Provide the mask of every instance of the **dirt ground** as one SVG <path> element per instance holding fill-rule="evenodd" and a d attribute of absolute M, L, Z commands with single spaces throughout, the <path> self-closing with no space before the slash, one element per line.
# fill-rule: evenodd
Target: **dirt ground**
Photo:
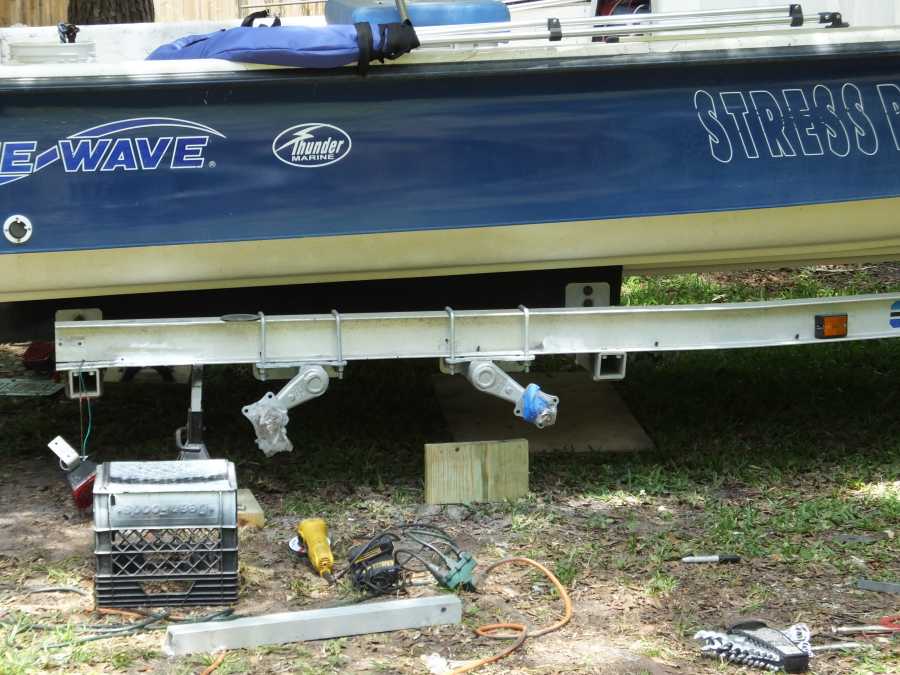
<path fill-rule="evenodd" d="M 470 628 L 495 616 L 535 624 L 551 621 L 558 611 L 558 601 L 550 592 L 549 585 L 530 575 L 514 571 L 493 576 L 483 595 L 463 594 L 467 624 L 236 653 L 221 672 L 344 672 L 402 673 L 428 672 L 420 657 L 436 653 L 454 661 L 489 654 L 495 646 L 473 636 Z M 57 615 L 75 621 L 92 622 L 90 599 L 69 594 L 21 595 L 10 590 L 63 581 L 90 589 L 92 534 L 89 518 L 76 516 L 55 472 L 23 462 L 4 475 L 2 509 L 15 509 L 15 516 L 1 521 L 6 535 L 2 541 L 0 575 L 11 582 L 1 607 L 44 617 Z M 593 579 L 574 585 L 571 591 L 578 610 L 571 624 L 561 632 L 534 641 L 527 649 L 487 672 L 670 673 L 664 662 L 651 660 L 635 651 L 632 638 L 609 640 L 610 623 L 617 632 L 632 622 L 646 634 L 646 612 L 659 608 L 660 603 L 645 603 L 637 589 L 618 588 L 613 580 Z M 242 598 L 236 609 L 239 614 L 258 614 L 329 605 L 355 599 L 345 585 L 336 589 L 314 575 L 302 559 L 293 558 L 284 544 L 298 517 L 279 515 L 279 497 L 263 498 L 270 519 L 264 531 L 242 530 Z M 368 533 L 401 522 L 417 520 L 443 526 L 483 562 L 517 551 L 505 535 L 511 525 L 509 515 L 476 511 L 393 505 L 380 494 L 362 492 L 356 507 L 328 516 L 331 531 Z M 161 633 L 151 633 L 115 641 L 129 653 L 142 653 L 151 657 L 124 671 L 166 673 L 202 671 L 203 659 L 167 660 L 158 656 Z M 84 672 L 117 672 L 114 663 L 103 663 L 103 650 L 93 652 L 83 665 L 60 664 L 60 669 Z M 333 543 L 336 551 L 345 550 L 350 538 L 338 534 Z M 409 596 L 433 594 L 436 588 L 415 588 Z M 559 532 L 560 539 L 548 544 L 564 547 L 567 533 Z M 611 602 L 599 601 L 596 596 L 607 596 Z"/>
<path fill-rule="evenodd" d="M 531 554 L 531 547 L 552 548 L 565 555 L 576 542 L 588 542 L 595 559 L 569 585 L 575 609 L 573 621 L 560 631 L 534 640 L 502 663 L 482 669 L 487 673 L 563 673 L 634 674 L 747 672 L 740 668 L 699 660 L 688 635 L 698 626 L 716 627 L 729 618 L 754 615 L 780 626 L 802 620 L 822 629 L 836 623 L 853 623 L 897 612 L 897 598 L 853 589 L 851 579 L 822 567 L 791 564 L 776 560 L 752 560 L 730 567 L 693 566 L 671 561 L 665 568 L 679 586 L 669 593 L 655 593 L 627 551 L 631 538 L 663 531 L 690 531 L 693 508 L 683 508 L 672 518 L 653 500 L 627 500 L 619 504 L 568 496 L 540 495 L 524 508 L 439 509 L 392 503 L 389 495 L 363 489 L 336 503 L 328 518 L 336 551 L 346 551 L 351 534 L 365 535 L 399 522 L 422 520 L 443 526 L 483 563 L 510 555 Z M 53 583 L 92 588 L 92 533 L 89 519 L 74 513 L 67 493 L 51 463 L 31 460 L 7 464 L 2 475 L 0 562 L 0 612 L 29 615 L 50 622 L 96 623 L 90 598 L 67 594 L 22 595 L 20 590 Z M 464 593 L 465 625 L 232 652 L 219 672 L 270 673 L 296 672 L 426 673 L 422 657 L 435 653 L 453 661 L 489 654 L 496 646 L 474 636 L 471 627 L 496 620 L 522 621 L 537 626 L 554 620 L 560 605 L 548 585 L 531 574 L 514 571 L 495 574 L 478 594 Z M 284 542 L 298 520 L 295 514 L 286 515 L 282 496 L 261 496 L 270 520 L 263 531 L 244 530 L 241 535 L 242 592 L 236 612 L 249 615 L 324 606 L 350 598 L 345 586 L 334 590 L 289 553 Z M 202 671 L 210 659 L 195 657 L 168 660 L 160 654 L 160 631 L 109 641 L 103 646 L 49 652 L 36 668 L 21 671 L 183 673 Z M 816 658 L 813 673 L 898 672 L 887 669 L 857 670 L 845 656 L 833 655 Z M 896 643 L 871 639 L 873 650 L 893 650 L 892 659 L 900 656 Z M 527 526 L 529 517 L 553 524 L 552 528 Z M 435 589 L 416 589 L 415 595 L 432 593 Z"/>
<path fill-rule="evenodd" d="M 511 656 L 479 673 L 701 674 L 761 672 L 700 657 L 693 633 L 741 617 L 759 617 L 777 628 L 804 621 L 815 631 L 814 645 L 835 642 L 830 626 L 869 622 L 900 611 L 900 596 L 855 589 L 857 578 L 900 580 L 900 422 L 896 413 L 900 382 L 900 353 L 894 341 L 861 345 L 830 345 L 811 351 L 786 347 L 776 355 L 748 350 L 728 355 L 670 355 L 636 359 L 619 391 L 655 441 L 658 451 L 629 456 L 553 454 L 532 459 L 530 496 L 507 503 L 438 507 L 422 505 L 422 442 L 448 440 L 430 384 L 433 369 L 412 365 L 395 376 L 397 365 L 361 367 L 351 382 L 335 382 L 332 392 L 292 413 L 293 454 L 264 459 L 238 409 L 270 388 L 235 368 L 211 372 L 206 388 L 207 439 L 213 453 L 236 461 L 240 485 L 252 489 L 268 514 L 265 529 L 241 531 L 241 595 L 235 612 L 246 616 L 360 600 L 345 583 L 332 588 L 286 549 L 298 519 L 318 514 L 328 521 L 336 557 L 342 562 L 349 547 L 392 525 L 418 520 L 445 527 L 483 566 L 510 555 L 529 556 L 549 566 L 567 587 L 575 607 L 571 623 L 558 631 L 529 641 Z M 58 398 L 0 400 L 0 673 L 62 672 L 200 673 L 214 660 L 211 654 L 169 660 L 161 654 L 162 631 L 75 645 L 79 624 L 130 620 L 93 614 L 92 598 L 70 593 L 27 593 L 38 586 L 66 585 L 92 592 L 92 532 L 90 518 L 74 511 L 66 485 L 44 445 L 59 432 L 76 443 L 86 418 L 75 403 Z M 520 621 L 539 628 L 559 616 L 560 601 L 548 583 L 532 572 L 504 568 L 473 593 L 463 592 L 464 624 L 229 652 L 217 673 L 428 673 L 425 659 L 434 653 L 454 663 L 491 654 L 503 645 L 474 636 L 473 627 L 496 621 Z M 180 384 L 111 385 L 92 411 L 91 451 L 100 459 L 172 459 L 171 431 L 183 423 L 188 390 Z M 900 673 L 900 640 L 865 637 L 865 649 L 817 655 L 810 671 L 819 675 Z M 731 553 L 743 556 L 736 565 L 688 565 L 677 560 L 688 553 Z M 0 348 L 2 376 L 18 376 L 20 345 Z M 894 290 L 900 280 L 889 275 L 872 283 Z M 411 596 L 440 592 L 433 584 L 411 589 Z"/>

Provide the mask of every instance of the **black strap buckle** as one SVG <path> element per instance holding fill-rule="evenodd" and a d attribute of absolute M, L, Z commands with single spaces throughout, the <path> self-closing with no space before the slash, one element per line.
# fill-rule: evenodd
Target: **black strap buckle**
<path fill-rule="evenodd" d="M 76 42 L 76 37 L 80 29 L 77 25 L 69 23 L 62 22 L 58 24 L 58 31 L 61 43 L 66 44 L 66 43 L 73 44 Z"/>
<path fill-rule="evenodd" d="M 369 69 L 369 64 L 372 59 L 376 57 L 373 53 L 373 35 L 371 25 L 367 22 L 359 22 L 354 24 L 357 31 L 357 42 L 359 50 L 359 54 L 357 66 L 358 72 L 361 76 L 365 76 Z"/>
<path fill-rule="evenodd" d="M 547 27 L 550 33 L 549 40 L 552 41 L 560 41 L 563 36 L 560 21 L 558 18 L 549 18 L 547 22 Z"/>
<path fill-rule="evenodd" d="M 842 13 L 838 12 L 821 12 L 819 15 L 819 24 L 830 24 L 825 28 L 844 28 L 849 27 L 849 24 L 843 21 Z"/>
<path fill-rule="evenodd" d="M 241 27 L 253 27 L 254 21 L 259 19 L 268 18 L 270 14 L 268 9 L 264 9 L 250 14 L 241 22 Z M 276 27 L 281 26 L 281 20 L 279 16 L 276 16 L 270 27 Z M 268 27 L 264 25 L 261 27 Z"/>

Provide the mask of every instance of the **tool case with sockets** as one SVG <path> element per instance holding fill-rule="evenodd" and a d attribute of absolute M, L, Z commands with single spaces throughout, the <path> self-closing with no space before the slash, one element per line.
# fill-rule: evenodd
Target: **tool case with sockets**
<path fill-rule="evenodd" d="M 96 562 L 95 593 L 97 607 L 215 605 L 236 603 L 238 594 L 237 488 L 234 465 L 226 460 L 207 460 L 142 462 L 111 462 L 100 465 L 94 488 L 94 521 Z"/>

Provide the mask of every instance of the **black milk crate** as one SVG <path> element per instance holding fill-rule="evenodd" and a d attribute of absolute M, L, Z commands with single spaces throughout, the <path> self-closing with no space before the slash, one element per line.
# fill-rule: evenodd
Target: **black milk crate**
<path fill-rule="evenodd" d="M 238 596 L 237 488 L 233 463 L 224 460 L 193 460 L 164 462 L 113 462 L 99 466 L 94 489 L 94 519 L 96 563 L 95 596 L 98 607 L 217 605 L 235 603 Z"/>

